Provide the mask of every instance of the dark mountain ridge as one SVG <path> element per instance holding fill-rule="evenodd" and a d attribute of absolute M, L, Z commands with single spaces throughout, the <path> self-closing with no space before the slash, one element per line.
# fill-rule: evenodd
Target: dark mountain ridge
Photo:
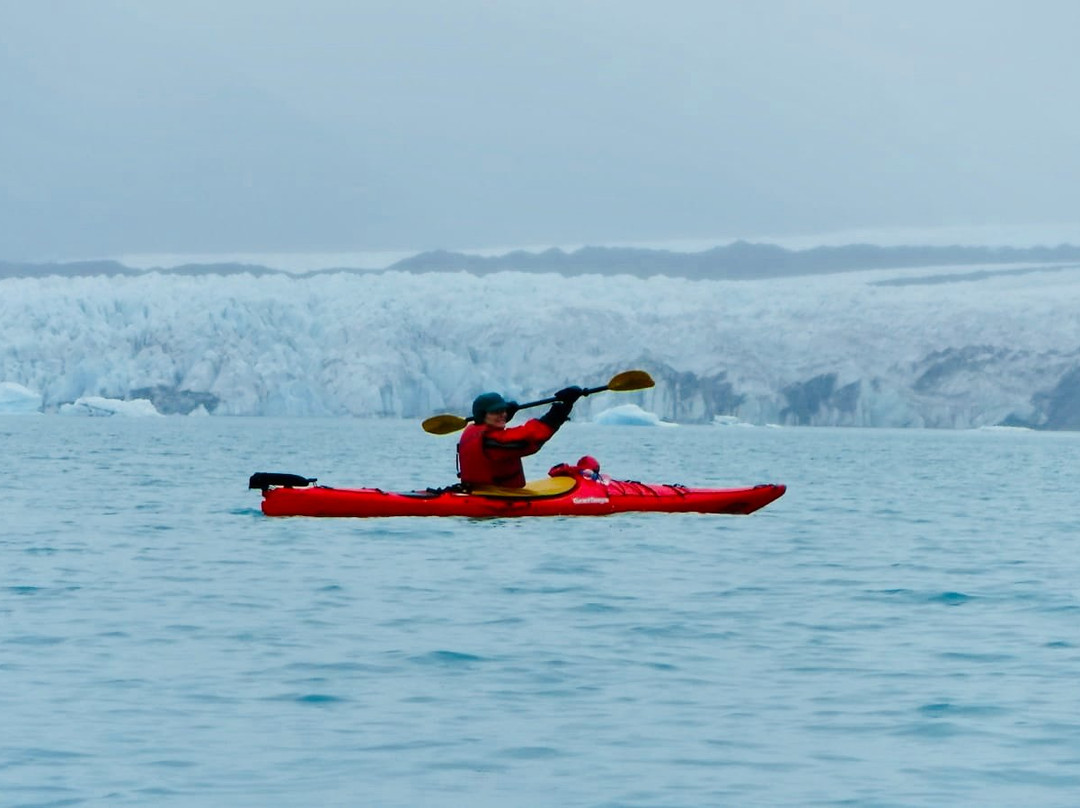
<path fill-rule="evenodd" d="M 1028 247 L 951 246 L 883 246 L 859 244 L 792 250 L 777 245 L 739 241 L 699 252 L 678 252 L 657 249 L 614 247 L 585 247 L 569 252 L 555 248 L 536 253 L 518 250 L 495 256 L 483 256 L 440 250 L 423 252 L 397 262 L 382 270 L 347 267 L 321 269 L 298 274 L 258 265 L 235 263 L 189 264 L 166 269 L 139 270 L 109 260 L 56 263 L 24 263 L 0 262 L 0 278 L 58 276 L 139 275 L 154 272 L 183 275 L 288 274 L 299 277 L 338 272 L 404 271 L 416 273 L 461 271 L 479 275 L 507 271 L 562 274 L 567 276 L 591 274 L 649 277 L 661 275 L 698 280 L 740 279 L 745 280 L 878 269 L 892 269 L 946 266 L 1067 263 L 1080 261 L 1080 247 L 1068 244 Z"/>

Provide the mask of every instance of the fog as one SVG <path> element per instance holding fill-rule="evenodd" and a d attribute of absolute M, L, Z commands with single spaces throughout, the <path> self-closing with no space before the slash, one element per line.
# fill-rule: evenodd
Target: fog
<path fill-rule="evenodd" d="M 780 2 L 434 2 L 81 0 L 28 3 L 0 0 L 0 259 L 31 260 L 100 257 L 129 253 L 261 251 L 380 251 L 773 237 L 878 229 L 1042 227 L 1080 222 L 1080 115 L 1074 96 L 1080 83 L 1080 5 L 1068 2 Z"/>

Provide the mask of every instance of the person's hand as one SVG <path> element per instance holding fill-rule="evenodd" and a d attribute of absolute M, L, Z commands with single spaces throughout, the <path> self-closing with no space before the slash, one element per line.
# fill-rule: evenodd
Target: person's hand
<path fill-rule="evenodd" d="M 513 419 L 513 418 L 520 408 L 518 402 L 514 401 L 507 401 L 506 419 L 508 422 Z"/>
<path fill-rule="evenodd" d="M 579 386 L 572 386 L 561 389 L 553 395 L 557 400 L 565 404 L 571 408 L 584 393 L 583 389 Z"/>

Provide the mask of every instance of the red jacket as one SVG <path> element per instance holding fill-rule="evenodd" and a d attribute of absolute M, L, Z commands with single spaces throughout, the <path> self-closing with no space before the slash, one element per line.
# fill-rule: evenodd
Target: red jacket
<path fill-rule="evenodd" d="M 510 428 L 503 428 L 482 424 L 470 424 L 465 430 L 458 444 L 458 476 L 465 485 L 494 485 L 519 488 L 526 484 L 521 458 L 536 453 L 555 432 L 549 425 L 537 419 L 531 419 L 522 425 Z"/>

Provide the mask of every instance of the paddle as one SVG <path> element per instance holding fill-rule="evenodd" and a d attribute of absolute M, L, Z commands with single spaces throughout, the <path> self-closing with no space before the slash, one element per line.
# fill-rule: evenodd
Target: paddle
<path fill-rule="evenodd" d="M 655 383 L 646 371 L 638 370 L 628 370 L 615 375 L 605 385 L 582 390 L 585 396 L 605 391 L 627 392 L 641 390 L 653 387 Z M 423 429 L 431 434 L 444 435 L 456 432 L 466 427 L 469 422 L 473 420 L 472 416 L 464 418 L 451 414 L 440 414 L 428 418 L 422 422 Z M 558 399 L 553 396 L 543 399 L 518 405 L 518 410 L 554 403 Z"/>

